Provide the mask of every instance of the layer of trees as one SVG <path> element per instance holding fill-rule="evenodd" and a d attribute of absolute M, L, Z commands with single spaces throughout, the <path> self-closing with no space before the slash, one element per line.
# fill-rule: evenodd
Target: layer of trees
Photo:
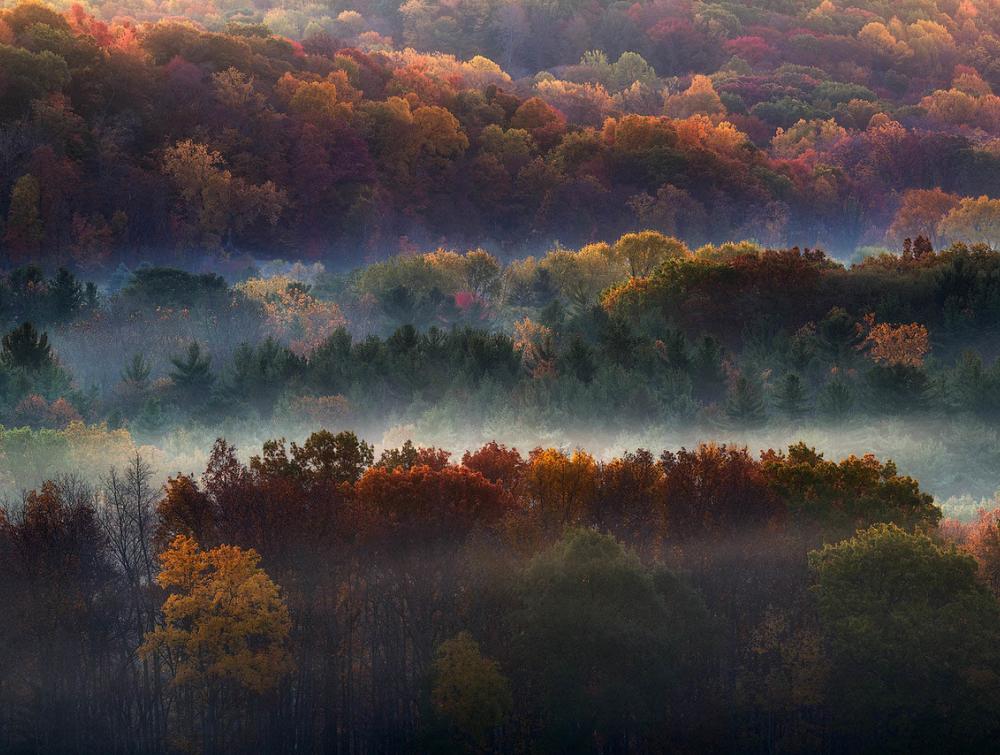
<path fill-rule="evenodd" d="M 695 244 L 749 236 L 770 245 L 806 240 L 840 251 L 915 236 L 996 243 L 1000 170 L 994 141 L 1000 133 L 992 13 L 913 9 L 905 19 L 878 17 L 879 8 L 840 13 L 832 3 L 786 16 L 765 4 L 637 4 L 631 9 L 522 8 L 518 3 L 408 3 L 399 9 L 404 31 L 385 35 L 393 20 L 371 28 L 356 10 L 331 17 L 319 7 L 277 8 L 253 22 L 235 13 L 229 23 L 198 5 L 211 30 L 178 21 L 109 3 L 92 15 L 76 4 L 64 13 L 32 2 L 0 11 L 0 134 L 0 243 L 10 262 L 73 266 L 105 276 L 122 261 L 150 260 L 195 266 L 204 258 L 301 257 L 355 263 L 419 246 L 484 244 L 501 254 L 532 251 L 557 239 L 576 245 L 648 226 Z M 452 18 L 467 12 L 498 14 L 531 34 L 504 52 L 496 48 L 494 22 Z M 551 54 L 564 66 L 514 79 L 503 68 L 552 66 Z M 280 21 L 280 13 L 299 14 L 308 30 Z M 604 24 L 625 35 L 612 44 L 599 30 Z M 560 51 L 554 40 L 566 38 L 575 52 Z M 962 203 L 954 222 L 940 221 Z"/>
<path fill-rule="evenodd" d="M 915 481 L 869 455 L 831 462 L 802 444 L 755 458 L 739 447 L 707 445 L 657 457 L 642 449 L 602 463 L 584 452 L 537 449 L 526 456 L 494 442 L 453 462 L 445 451 L 408 444 L 380 455 L 350 432 L 321 431 L 300 445 L 271 440 L 246 464 L 220 439 L 202 476 L 177 475 L 159 490 L 141 456 L 91 488 L 70 477 L 47 483 L 0 516 L 0 562 L 4 567 L 0 694 L 0 747 L 17 751 L 301 751 L 636 752 L 738 748 L 763 751 L 983 751 L 997 736 L 998 671 L 996 511 L 965 528 L 946 522 Z"/>
<path fill-rule="evenodd" d="M 18 269 L 4 280 L 2 307 L 9 327 L 0 356 L 0 417 L 5 425 L 60 429 L 76 421 L 104 422 L 150 439 L 175 427 L 234 421 L 339 426 L 394 417 L 409 421 L 427 409 L 481 419 L 505 410 L 565 428 L 596 424 L 707 423 L 733 428 L 816 421 L 840 423 L 871 417 L 931 417 L 958 413 L 988 421 L 1000 412 L 995 342 L 1000 319 L 999 255 L 985 246 L 955 245 L 937 253 L 923 236 L 905 244 L 902 254 L 874 256 L 848 268 L 813 250 L 765 250 L 747 242 L 689 249 L 685 244 L 651 231 L 576 250 L 557 248 L 543 256 L 502 265 L 485 251 L 400 256 L 341 276 L 304 268 L 227 284 L 221 277 L 146 267 L 121 274 L 122 288 L 101 294 L 63 270 L 48 280 L 36 268 Z"/>

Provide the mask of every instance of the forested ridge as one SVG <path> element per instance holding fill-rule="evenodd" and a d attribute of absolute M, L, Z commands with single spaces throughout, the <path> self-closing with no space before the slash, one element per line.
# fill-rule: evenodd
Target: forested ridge
<path fill-rule="evenodd" d="M 557 241 L 576 246 L 648 227 L 697 245 L 749 237 L 766 245 L 819 245 L 842 254 L 923 234 L 933 242 L 996 242 L 999 115 L 996 11 L 989 2 L 895 4 L 773 3 L 434 3 L 421 0 L 394 7 L 283 5 L 260 11 L 207 5 L 71 6 L 62 11 L 40 4 L 13 4 L 0 16 L 0 145 L 0 238 L 9 259 L 103 271 L 146 259 L 191 267 L 220 257 L 309 258 L 350 265 L 415 248 L 483 246 L 504 257 L 540 251 Z"/>

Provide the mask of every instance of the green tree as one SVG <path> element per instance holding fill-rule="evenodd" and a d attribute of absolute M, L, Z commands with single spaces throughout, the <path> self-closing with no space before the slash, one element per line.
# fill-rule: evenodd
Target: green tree
<path fill-rule="evenodd" d="M 834 364 L 841 367 L 853 363 L 857 357 L 857 348 L 863 339 L 856 320 L 848 312 L 841 308 L 835 306 L 819 323 L 817 327 L 817 337 L 822 350 L 829 360 Z"/>
<path fill-rule="evenodd" d="M 756 426 L 764 423 L 766 419 L 765 407 L 761 390 L 757 383 L 743 375 L 739 375 L 732 383 L 727 395 L 725 410 L 727 418 L 740 425 L 747 426 Z"/>
<path fill-rule="evenodd" d="M 264 442 L 262 455 L 251 458 L 251 469 L 264 475 L 297 477 L 314 482 L 355 483 L 372 463 L 374 456 L 373 447 L 348 430 L 335 434 L 326 429 L 311 434 L 301 446 L 293 442 L 286 451 L 284 440 Z"/>
<path fill-rule="evenodd" d="M 805 395 L 801 379 L 796 373 L 787 373 L 782 379 L 778 385 L 775 398 L 778 409 L 787 419 L 794 420 L 800 418 L 805 410 Z"/>
<path fill-rule="evenodd" d="M 442 643 L 438 648 L 433 667 L 433 683 L 431 698 L 435 713 L 447 722 L 459 735 L 467 751 L 480 751 L 487 746 L 490 733 L 496 729 L 510 713 L 513 703 L 509 680 L 501 673 L 496 662 L 482 655 L 478 643 L 465 631 Z"/>
<path fill-rule="evenodd" d="M 850 385 L 839 374 L 833 376 L 826 384 L 820 392 L 817 400 L 819 413 L 830 420 L 841 421 L 847 418 L 853 408 L 854 400 Z"/>
<path fill-rule="evenodd" d="M 65 268 L 59 268 L 57 274 L 52 280 L 49 286 L 49 293 L 52 305 L 53 319 L 60 324 L 69 321 L 83 305 L 85 300 L 83 287 L 74 275 Z"/>
<path fill-rule="evenodd" d="M 560 356 L 560 372 L 564 371 L 569 374 L 574 376 L 583 383 L 591 383 L 597 371 L 593 350 L 577 335 L 571 342 L 565 353 Z"/>
<path fill-rule="evenodd" d="M 185 394 L 190 397 L 196 397 L 209 389 L 214 382 L 214 376 L 210 371 L 211 357 L 203 353 L 201 347 L 197 341 L 192 341 L 185 356 L 172 356 L 170 360 L 175 369 L 170 373 L 170 377 L 175 385 Z"/>
<path fill-rule="evenodd" d="M 122 372 L 121 377 L 124 382 L 141 389 L 146 387 L 151 373 L 151 367 L 148 361 L 143 354 L 137 352 L 126 365 Z"/>
<path fill-rule="evenodd" d="M 37 253 L 41 242 L 44 237 L 44 228 L 40 213 L 40 203 L 41 189 L 39 181 L 33 176 L 28 174 L 19 177 L 12 189 L 8 211 L 4 241 L 16 254 L 27 255 Z"/>
<path fill-rule="evenodd" d="M 37 371 L 54 364 L 54 360 L 46 332 L 40 334 L 30 322 L 26 322 L 4 336 L 2 342 L 3 346 L 0 360 L 8 367 Z"/>
<path fill-rule="evenodd" d="M 814 591 L 831 665 L 829 695 L 842 750 L 857 752 L 901 752 L 984 751 L 993 747 L 1000 723 L 1000 607 L 988 589 L 977 580 L 974 558 L 936 545 L 923 534 L 910 534 L 893 524 L 878 524 L 843 542 L 810 553 L 809 562 L 816 581 Z"/>
<path fill-rule="evenodd" d="M 514 615 L 517 667 L 532 697 L 528 704 L 541 718 L 542 739 L 537 744 L 542 751 L 580 752 L 592 749 L 595 740 L 640 743 L 655 725 L 661 731 L 691 710 L 685 705 L 697 698 L 698 680 L 710 631 L 706 612 L 701 600 L 668 572 L 648 570 L 613 538 L 587 529 L 569 530 L 561 540 L 532 560 L 520 580 L 518 594 L 523 607 Z M 689 718 L 684 725 L 690 731 L 695 723 Z"/>

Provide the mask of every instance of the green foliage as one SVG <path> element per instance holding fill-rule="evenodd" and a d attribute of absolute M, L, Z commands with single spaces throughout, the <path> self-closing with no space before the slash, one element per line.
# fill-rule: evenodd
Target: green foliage
<path fill-rule="evenodd" d="M 518 593 L 523 606 L 516 615 L 518 673 L 526 678 L 533 695 L 530 704 L 539 717 L 545 751 L 581 750 L 594 735 L 609 739 L 641 735 L 675 717 L 679 724 L 692 687 L 697 684 L 711 627 L 703 605 L 669 573 L 648 571 L 613 538 L 584 530 L 574 530 L 531 562 L 521 580 Z"/>
<path fill-rule="evenodd" d="M 211 371 L 211 356 L 203 352 L 201 345 L 196 341 L 191 341 L 185 354 L 171 357 L 170 361 L 174 368 L 169 377 L 186 398 L 204 401 L 206 391 L 215 383 L 215 377 Z"/>
<path fill-rule="evenodd" d="M 810 554 L 810 564 L 816 579 L 815 594 L 831 660 L 830 694 L 840 735 L 847 749 L 870 752 L 958 749 L 976 750 L 987 746 L 998 723 L 994 702 L 1000 692 L 1000 656 L 997 651 L 1000 609 L 990 592 L 976 580 L 976 566 L 971 557 L 935 545 L 926 536 L 909 534 L 895 525 L 876 525 L 851 539 Z"/>
<path fill-rule="evenodd" d="M 438 645 L 433 668 L 433 685 L 431 695 L 435 713 L 444 719 L 457 731 L 468 750 L 475 752 L 488 743 L 488 735 L 500 725 L 512 710 L 513 702 L 509 681 L 500 671 L 496 662 L 482 655 L 478 643 L 466 631 Z"/>
<path fill-rule="evenodd" d="M 4 365 L 10 368 L 32 371 L 39 371 L 53 365 L 54 359 L 48 337 L 46 333 L 39 333 L 30 322 L 26 322 L 3 336 L 0 358 Z"/>

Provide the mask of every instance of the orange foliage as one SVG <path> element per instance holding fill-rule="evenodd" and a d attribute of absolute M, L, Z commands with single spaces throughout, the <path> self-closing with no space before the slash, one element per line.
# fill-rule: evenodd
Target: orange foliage
<path fill-rule="evenodd" d="M 879 364 L 891 366 L 897 365 L 919 367 L 923 365 L 924 358 L 930 349 L 928 330 L 923 325 L 916 323 L 906 325 L 892 326 L 886 323 L 875 323 L 874 314 L 868 314 L 863 321 L 868 331 L 865 339 L 857 348 L 867 350 L 872 360 Z"/>

